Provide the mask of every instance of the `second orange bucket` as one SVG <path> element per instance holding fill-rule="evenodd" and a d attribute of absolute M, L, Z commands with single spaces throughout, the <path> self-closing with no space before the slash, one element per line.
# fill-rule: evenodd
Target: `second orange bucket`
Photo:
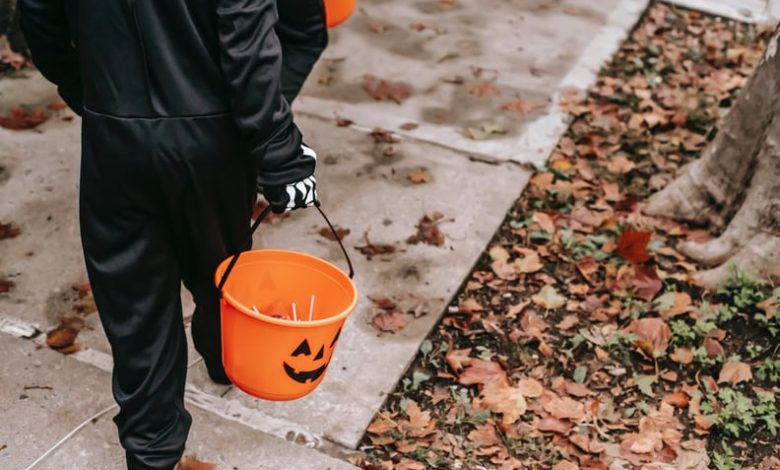
<path fill-rule="evenodd" d="M 282 250 L 254 250 L 241 253 L 236 261 L 233 256 L 222 262 L 216 271 L 216 281 L 222 290 L 221 311 L 223 362 L 228 376 L 235 385 L 249 394 L 259 398 L 278 401 L 299 398 L 313 391 L 323 380 L 346 319 L 354 311 L 357 301 L 357 290 L 351 279 L 352 270 L 350 261 L 350 276 L 329 262 L 307 254 Z M 267 214 L 267 210 L 257 220 L 261 221 Z"/>
<path fill-rule="evenodd" d="M 347 20 L 352 14 L 356 6 L 356 0 L 324 0 L 324 4 L 326 16 L 327 26 L 330 28 L 337 26 Z"/>

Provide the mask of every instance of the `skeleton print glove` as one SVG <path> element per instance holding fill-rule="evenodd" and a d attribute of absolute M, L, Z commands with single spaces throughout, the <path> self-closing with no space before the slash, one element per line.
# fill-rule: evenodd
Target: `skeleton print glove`
<path fill-rule="evenodd" d="M 315 176 L 311 175 L 299 181 L 282 186 L 267 186 L 262 189 L 262 193 L 270 205 L 273 212 L 280 213 L 313 206 L 318 202 Z M 316 161 L 316 152 L 303 144 L 301 148 L 304 155 L 312 158 Z"/>

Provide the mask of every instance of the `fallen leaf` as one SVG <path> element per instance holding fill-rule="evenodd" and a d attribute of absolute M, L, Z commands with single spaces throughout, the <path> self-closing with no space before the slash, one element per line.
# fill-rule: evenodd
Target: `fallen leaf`
<path fill-rule="evenodd" d="M 383 80 L 378 83 L 374 83 L 374 80 L 368 80 L 363 83 L 363 88 L 373 99 L 380 101 L 392 101 L 399 104 L 411 95 L 409 89 L 405 84 L 399 83 L 391 83 Z"/>
<path fill-rule="evenodd" d="M 553 465 L 552 470 L 578 470 L 580 469 L 579 465 L 568 460 L 562 460 Z"/>
<path fill-rule="evenodd" d="M 336 121 L 338 127 L 347 127 L 355 123 L 354 122 L 354 121 L 350 119 L 338 117 Z"/>
<path fill-rule="evenodd" d="M 639 231 L 627 226 L 622 229 L 618 238 L 616 251 L 618 255 L 627 261 L 636 264 L 640 264 L 649 260 L 650 256 L 647 250 L 647 246 L 652 236 L 652 232 L 648 231 Z"/>
<path fill-rule="evenodd" d="M 578 421 L 584 419 L 585 415 L 585 406 L 581 403 L 569 397 L 559 397 L 557 396 L 544 404 L 544 410 L 551 414 L 554 418 L 561 419 L 568 419 L 574 421 Z"/>
<path fill-rule="evenodd" d="M 12 290 L 15 286 L 14 282 L 4 278 L 0 278 L 0 295 L 3 294 L 7 293 Z"/>
<path fill-rule="evenodd" d="M 541 396 L 543 392 L 543 386 L 536 380 L 532 378 L 526 378 L 518 381 L 517 387 L 520 392 L 526 397 L 531 398 L 536 398 Z"/>
<path fill-rule="evenodd" d="M 513 264 L 516 271 L 523 273 L 535 273 L 543 268 L 539 255 L 535 250 L 525 248 L 517 247 L 514 249 L 522 255 L 522 257 L 515 260 Z"/>
<path fill-rule="evenodd" d="M 689 395 L 681 391 L 677 391 L 669 394 L 664 397 L 663 401 L 669 404 L 678 408 L 686 408 L 690 401 Z"/>
<path fill-rule="evenodd" d="M 380 34 L 386 31 L 387 27 L 383 23 L 376 21 L 373 21 L 369 22 L 369 28 L 371 31 L 375 33 Z"/>
<path fill-rule="evenodd" d="M 463 366 L 469 363 L 474 359 L 469 356 L 472 350 L 470 347 L 465 349 L 453 349 L 449 350 L 445 356 L 445 359 L 452 370 L 456 372 L 460 372 L 463 368 Z"/>
<path fill-rule="evenodd" d="M 0 240 L 8 239 L 17 237 L 21 232 L 17 227 L 10 223 L 4 224 L 0 222 Z"/>
<path fill-rule="evenodd" d="M 324 227 L 319 230 L 319 235 L 327 239 L 332 241 L 336 241 L 339 239 L 343 240 L 347 236 L 351 233 L 350 229 L 335 226 L 335 234 L 331 231 L 329 227 Z"/>
<path fill-rule="evenodd" d="M 668 292 L 655 299 L 654 303 L 655 303 L 661 316 L 666 319 L 672 317 L 687 313 L 691 310 L 692 301 L 690 295 L 684 292 Z"/>
<path fill-rule="evenodd" d="M 465 87 L 468 93 L 474 96 L 482 97 L 489 96 L 497 96 L 501 94 L 500 90 L 495 84 L 491 83 L 473 83 L 465 85 Z"/>
<path fill-rule="evenodd" d="M 526 100 L 519 99 L 511 101 L 502 104 L 501 109 L 515 113 L 519 117 L 523 117 L 527 115 L 544 107 L 545 105 L 542 103 Z"/>
<path fill-rule="evenodd" d="M 536 428 L 540 431 L 545 432 L 551 432 L 563 435 L 567 434 L 571 429 L 573 425 L 569 422 L 554 418 L 545 418 L 540 420 L 537 424 Z"/>
<path fill-rule="evenodd" d="M 421 184 L 429 182 L 431 180 L 431 176 L 426 168 L 419 168 L 411 170 L 407 173 L 407 179 L 414 184 Z"/>
<path fill-rule="evenodd" d="M 642 318 L 633 321 L 623 332 L 629 334 L 633 334 L 636 338 L 632 344 L 648 357 L 655 358 L 662 357 L 665 353 L 671 338 L 671 330 L 665 321 L 660 318 Z"/>
<path fill-rule="evenodd" d="M 74 344 L 75 340 L 79 333 L 79 330 L 70 326 L 61 324 L 61 325 L 48 332 L 47 335 L 46 343 L 50 348 L 59 350 L 65 348 Z"/>
<path fill-rule="evenodd" d="M 691 347 L 677 347 L 670 356 L 671 360 L 680 364 L 687 365 L 693 362 L 694 357 Z"/>
<path fill-rule="evenodd" d="M 373 139 L 375 143 L 397 143 L 400 141 L 394 137 L 392 133 L 388 130 L 378 127 L 372 129 L 370 135 Z"/>
<path fill-rule="evenodd" d="M 474 127 L 469 127 L 464 130 L 464 134 L 465 136 L 474 140 L 484 140 L 492 137 L 495 135 L 501 135 L 507 132 L 506 128 L 500 124 L 492 121 L 488 121 L 481 123 Z"/>
<path fill-rule="evenodd" d="M 548 284 L 543 287 L 539 292 L 532 297 L 532 301 L 537 305 L 548 310 L 559 308 L 566 304 L 566 298 L 558 293 L 554 287 Z"/>
<path fill-rule="evenodd" d="M 495 429 L 495 425 L 491 423 L 485 423 L 478 426 L 467 435 L 467 439 L 473 442 L 479 446 L 491 446 L 499 444 L 500 442 Z"/>
<path fill-rule="evenodd" d="M 739 361 L 729 361 L 724 363 L 719 374 L 718 383 L 722 383 L 727 382 L 733 385 L 743 382 L 747 382 L 753 379 L 751 368 L 749 364 Z"/>
<path fill-rule="evenodd" d="M 383 244 L 375 244 L 371 242 L 368 236 L 368 231 L 364 235 L 365 245 L 355 247 L 358 251 L 365 255 L 369 260 L 374 256 L 384 255 L 391 254 L 395 253 L 396 249 L 393 245 Z"/>
<path fill-rule="evenodd" d="M 432 419 L 430 411 L 423 411 L 415 401 L 409 401 L 404 411 L 408 417 L 408 421 L 400 421 L 399 426 L 413 436 L 418 437 L 422 437 L 435 432 L 435 426 L 436 422 Z"/>
<path fill-rule="evenodd" d="M 13 130 L 21 130 L 30 129 L 38 126 L 50 118 L 49 117 L 48 113 L 42 108 L 31 110 L 25 108 L 15 107 L 10 110 L 8 115 L 4 117 L 0 117 L 0 127 L 1 127 Z"/>
<path fill-rule="evenodd" d="M 397 306 L 396 302 L 386 297 L 378 298 L 369 297 L 369 300 L 371 300 L 375 307 L 384 310 L 395 310 Z"/>
<path fill-rule="evenodd" d="M 662 289 L 663 285 L 659 277 L 655 266 L 648 266 L 634 265 L 628 276 L 622 280 L 622 284 L 627 288 L 633 290 L 634 294 L 641 298 L 649 301 L 653 299 L 657 294 Z"/>
<path fill-rule="evenodd" d="M 198 460 L 196 454 L 192 454 L 185 456 L 181 459 L 176 468 L 176 470 L 212 470 L 217 468 L 217 464 L 212 463 Z"/>
<path fill-rule="evenodd" d="M 509 425 L 517 421 L 520 417 L 524 415 L 527 409 L 526 400 L 520 388 L 508 386 L 504 383 L 498 382 L 493 382 L 486 385 L 482 392 L 479 404 L 480 408 L 485 408 L 498 413 L 502 413 L 502 424 Z"/>
<path fill-rule="evenodd" d="M 543 212 L 539 211 L 535 211 L 532 216 L 532 221 L 538 225 L 543 232 L 550 233 L 555 233 L 556 229 L 555 224 L 551 216 Z"/>
<path fill-rule="evenodd" d="M 400 331 L 408 325 L 411 319 L 409 315 L 396 311 L 385 312 L 375 315 L 372 320 L 372 325 L 378 330 L 384 332 L 390 332 L 394 333 Z"/>
<path fill-rule="evenodd" d="M 417 225 L 418 231 L 416 234 L 407 239 L 407 243 L 412 244 L 417 244 L 422 242 L 431 245 L 439 247 L 443 246 L 445 242 L 444 234 L 441 232 L 438 225 L 443 218 L 443 214 L 436 212 L 427 214 L 421 218 Z"/>
<path fill-rule="evenodd" d="M 485 309 L 477 300 L 472 297 L 469 297 L 460 302 L 458 307 L 458 311 L 464 313 L 470 313 L 481 312 L 485 310 Z"/>
<path fill-rule="evenodd" d="M 458 380 L 461 384 L 468 385 L 480 384 L 485 385 L 493 383 L 502 384 L 508 384 L 508 379 L 506 373 L 501 366 L 497 362 L 478 359 L 472 359 L 460 375 Z"/>

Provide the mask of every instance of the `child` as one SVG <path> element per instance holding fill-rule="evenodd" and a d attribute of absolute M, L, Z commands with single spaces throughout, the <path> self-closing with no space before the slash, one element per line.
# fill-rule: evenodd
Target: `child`
<path fill-rule="evenodd" d="M 114 359 L 113 392 L 121 410 L 115 418 L 129 469 L 172 470 L 182 454 L 192 419 L 183 404 L 187 354 L 180 299 L 180 282 L 190 290 L 197 306 L 192 319 L 192 336 L 213 381 L 229 384 L 221 360 L 219 300 L 213 277 L 217 264 L 242 247 L 259 186 L 275 212 L 308 207 L 316 201 L 315 152 L 304 145 L 289 106 L 327 41 L 322 0 L 285 0 L 279 4 L 279 24 L 275 0 L 18 0 L 23 31 L 38 69 L 55 84 L 66 103 L 83 118 L 80 199 L 81 234 L 88 274 Z"/>

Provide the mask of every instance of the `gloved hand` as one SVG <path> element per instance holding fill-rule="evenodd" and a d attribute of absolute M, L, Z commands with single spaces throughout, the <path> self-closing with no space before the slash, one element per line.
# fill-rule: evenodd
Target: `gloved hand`
<path fill-rule="evenodd" d="M 280 186 L 266 186 L 259 188 L 271 207 L 272 211 L 277 214 L 299 209 L 313 206 L 319 202 L 316 189 L 316 180 L 313 174 L 299 181 Z M 304 155 L 312 158 L 316 161 L 316 153 L 310 148 L 302 144 L 301 149 Z"/>

